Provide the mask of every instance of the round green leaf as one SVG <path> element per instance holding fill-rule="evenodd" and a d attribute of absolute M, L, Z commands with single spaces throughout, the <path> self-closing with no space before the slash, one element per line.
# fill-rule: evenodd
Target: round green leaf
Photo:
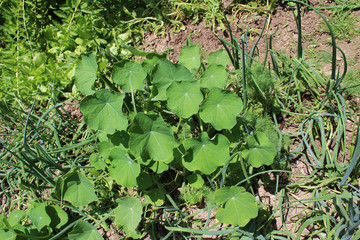
<path fill-rule="evenodd" d="M 260 132 L 250 136 L 246 138 L 246 144 L 242 149 L 242 156 L 248 163 L 257 168 L 263 165 L 270 165 L 272 164 L 277 153 L 277 152 L 275 148 L 275 144 L 269 140 L 265 133 Z"/>
<path fill-rule="evenodd" d="M 92 89 L 95 81 L 97 79 L 96 74 L 97 69 L 96 56 L 93 54 L 84 54 L 83 56 L 82 54 L 82 59 L 77 65 L 75 71 L 75 84 L 78 89 L 82 92 L 87 95 L 92 95 L 95 91 Z"/>
<path fill-rule="evenodd" d="M 155 206 L 159 206 L 163 205 L 165 201 L 165 197 L 163 193 L 160 189 L 154 189 L 144 195 L 147 202 Z"/>
<path fill-rule="evenodd" d="M 51 218 L 48 215 L 46 211 L 46 203 L 36 203 L 34 207 L 30 209 L 29 218 L 33 224 L 34 224 L 38 231 L 41 231 L 42 228 L 46 226 L 49 226 L 51 222 Z"/>
<path fill-rule="evenodd" d="M 137 227 L 141 219 L 142 211 L 142 205 L 140 200 L 136 198 L 132 197 L 128 197 L 130 198 L 126 198 L 118 200 L 118 207 L 114 209 L 115 218 L 115 222 L 119 227 L 121 226 L 131 231 L 134 231 Z"/>
<path fill-rule="evenodd" d="M 164 121 L 160 115 L 146 115 L 143 113 L 138 113 L 135 117 L 131 126 L 128 131 L 130 135 L 130 149 L 137 157 L 141 157 L 145 160 L 152 159 L 156 161 L 160 161 L 164 162 L 173 159 L 173 149 L 178 146 L 178 144 L 173 136 L 172 129 L 166 125 Z"/>
<path fill-rule="evenodd" d="M 192 138 L 184 140 L 184 146 L 186 150 L 186 153 L 182 161 L 185 168 L 191 171 L 198 170 L 205 174 L 209 174 L 215 171 L 217 167 L 221 166 L 225 164 L 229 157 L 229 149 L 230 143 L 227 138 L 222 135 L 218 135 L 212 140 L 210 140 L 206 132 L 203 132 L 198 139 Z"/>
<path fill-rule="evenodd" d="M 166 91 L 169 86 L 174 82 L 194 81 L 194 78 L 187 68 L 186 69 L 183 65 L 175 64 L 168 60 L 161 59 L 159 60 L 151 82 L 155 87 L 155 91 L 154 96 L 159 100 L 164 101 L 167 99 L 166 95 Z"/>
<path fill-rule="evenodd" d="M 110 160 L 111 160 L 111 164 L 109 168 L 109 175 L 120 185 L 126 187 L 133 187 L 137 186 L 137 181 L 136 179 L 138 175 L 139 177 L 140 171 L 140 165 L 130 158 L 126 152 L 120 148 L 119 147 L 115 147 L 111 152 L 109 156 Z"/>
<path fill-rule="evenodd" d="M 200 85 L 198 81 L 193 82 L 176 82 L 172 83 L 170 87 L 167 90 L 167 98 L 168 106 L 178 117 L 188 118 L 199 111 L 199 106 L 203 99 L 203 95 L 200 89 Z"/>
<path fill-rule="evenodd" d="M 224 88 L 226 85 L 226 81 L 228 77 L 228 74 L 226 70 L 222 65 L 219 65 L 211 64 L 205 71 L 202 75 L 200 80 L 202 88 L 206 88 L 211 89 L 215 87 L 218 88 Z"/>
<path fill-rule="evenodd" d="M 75 226 L 71 232 L 68 235 L 69 240 L 103 240 L 103 238 L 101 235 L 93 225 L 85 221 L 81 220 L 75 225 Z"/>
<path fill-rule="evenodd" d="M 95 193 L 94 187 L 92 184 L 85 176 L 78 172 L 73 172 L 66 175 L 63 180 L 61 186 L 56 186 L 59 187 L 63 194 L 63 199 L 78 207 L 82 207 L 94 201 L 97 201 L 98 199 Z"/>
<path fill-rule="evenodd" d="M 223 129 L 230 129 L 236 125 L 236 118 L 238 114 L 242 111 L 243 105 L 241 100 L 234 92 L 222 90 L 218 88 L 213 88 L 204 102 L 201 107 L 200 116 L 204 122 L 211 123 L 214 128 L 219 131 Z"/>
<path fill-rule="evenodd" d="M 22 210 L 15 210 L 11 212 L 10 213 L 7 219 L 7 220 L 11 227 L 12 226 L 13 226 L 20 223 L 22 219 L 26 216 L 26 213 Z"/>
<path fill-rule="evenodd" d="M 215 202 L 218 204 L 222 204 L 223 206 L 218 208 L 217 212 L 216 217 L 220 222 L 227 224 L 237 225 L 243 227 L 253 218 L 257 217 L 258 213 L 258 209 L 256 201 L 254 196 L 249 193 L 244 192 L 243 188 L 233 186 L 229 188 L 224 188 L 218 189 L 215 193 Z"/>
<path fill-rule="evenodd" d="M 114 69 L 112 75 L 112 80 L 116 83 L 120 85 L 121 89 L 125 92 L 133 92 L 137 90 L 143 90 L 144 88 L 144 80 L 146 77 L 147 73 L 145 72 L 140 64 L 134 61 L 124 60 L 122 60 L 114 65 Z"/>
<path fill-rule="evenodd" d="M 182 47 L 180 55 L 178 57 L 178 61 L 190 70 L 197 68 L 199 68 L 201 63 L 200 56 L 201 56 L 200 53 L 199 47 L 195 45 L 191 46 L 184 46 Z"/>
<path fill-rule="evenodd" d="M 221 65 L 225 67 L 231 62 L 231 61 L 228 55 L 223 49 L 220 49 L 214 52 L 210 53 L 207 59 L 208 65 L 214 64 Z"/>
<path fill-rule="evenodd" d="M 96 92 L 95 95 L 85 97 L 80 104 L 80 109 L 84 116 L 85 123 L 90 127 L 95 130 L 102 130 L 107 133 L 113 133 L 117 130 L 124 130 L 128 127 L 128 122 L 127 118 L 123 114 L 122 109 L 124 94 L 120 93 L 112 93 L 105 89 Z"/>

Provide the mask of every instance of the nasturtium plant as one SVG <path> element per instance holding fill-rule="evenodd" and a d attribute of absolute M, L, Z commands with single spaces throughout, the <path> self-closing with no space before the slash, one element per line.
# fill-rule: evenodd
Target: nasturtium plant
<path fill-rule="evenodd" d="M 46 211 L 49 216 L 50 216 L 51 220 L 50 227 L 53 229 L 59 229 L 67 223 L 69 218 L 68 219 L 68 215 L 60 206 L 56 205 L 49 205 L 47 206 L 46 207 Z"/>
<path fill-rule="evenodd" d="M 144 79 L 146 78 L 147 74 L 143 69 L 141 65 L 138 63 L 134 61 L 126 60 L 122 60 L 114 65 L 114 67 L 112 75 L 112 79 L 115 83 L 119 84 L 120 88 L 125 92 L 133 92 L 137 90 L 142 90 L 144 87 Z"/>
<path fill-rule="evenodd" d="M 231 61 L 228 55 L 223 49 L 220 49 L 214 52 L 211 52 L 208 57 L 207 60 L 209 66 L 213 64 L 220 65 L 227 67 L 228 63 L 229 65 Z"/>
<path fill-rule="evenodd" d="M 167 103 L 170 110 L 174 112 L 178 117 L 188 118 L 199 111 L 199 106 L 203 99 L 203 95 L 200 89 L 200 84 L 197 80 L 192 82 L 176 82 L 172 83 L 170 87 L 167 90 Z"/>
<path fill-rule="evenodd" d="M 137 227 L 141 220 L 142 210 L 142 206 L 141 202 L 138 198 L 132 197 L 127 197 L 129 198 L 125 198 L 117 200 L 119 206 L 114 209 L 115 221 L 115 223 L 120 227 L 124 228 L 125 232 L 130 231 L 134 231 Z"/>
<path fill-rule="evenodd" d="M 258 209 L 255 197 L 251 194 L 245 191 L 242 187 L 233 186 L 231 187 L 221 188 L 216 191 L 214 196 L 216 204 L 221 204 L 217 211 L 216 218 L 221 222 L 227 224 L 231 224 L 235 226 L 243 227 L 253 218 L 257 217 L 258 213 Z"/>
<path fill-rule="evenodd" d="M 230 143 L 226 137 L 222 135 L 218 135 L 212 140 L 210 140 L 207 133 L 203 132 L 197 139 L 193 138 L 186 139 L 184 142 L 184 148 L 186 149 L 186 153 L 184 157 L 182 162 L 185 168 L 191 171 L 198 170 L 205 174 L 209 174 L 215 171 L 217 167 L 221 166 L 225 164 L 229 158 L 229 149 Z"/>
<path fill-rule="evenodd" d="M 114 147 L 109 155 L 109 159 L 111 160 L 111 164 L 109 168 L 109 174 L 116 182 L 118 184 L 125 187 L 133 187 L 137 186 L 137 182 L 136 178 L 139 176 L 140 172 L 140 165 L 130 158 L 130 157 L 125 151 L 118 147 Z"/>
<path fill-rule="evenodd" d="M 23 220 L 26 215 L 26 213 L 22 210 L 15 210 L 11 212 L 10 213 L 8 216 L 7 220 L 10 225 L 13 226 L 17 224 L 20 224 L 21 220 Z"/>
<path fill-rule="evenodd" d="M 205 183 L 205 182 L 201 176 L 200 174 L 194 173 L 192 174 L 187 177 L 187 181 L 188 181 L 190 186 L 197 189 L 201 188 Z"/>
<path fill-rule="evenodd" d="M 75 86 L 82 92 L 87 95 L 93 94 L 95 91 L 93 90 L 93 86 L 97 78 L 96 73 L 97 69 L 96 56 L 93 54 L 84 54 L 83 56 L 82 54 L 82 59 L 77 65 L 75 71 Z"/>
<path fill-rule="evenodd" d="M 17 238 L 17 234 L 14 231 L 5 229 L 0 229 L 0 239 L 7 240 L 15 240 Z"/>
<path fill-rule="evenodd" d="M 78 172 L 71 172 L 66 175 L 62 178 L 58 179 L 57 183 L 56 190 L 60 196 L 60 198 L 71 203 L 72 204 L 77 207 L 82 207 L 94 201 L 98 201 L 93 184 L 82 174 Z"/>
<path fill-rule="evenodd" d="M 131 126 L 128 131 L 130 135 L 130 149 L 137 157 L 141 157 L 145 160 L 152 159 L 152 160 L 165 162 L 173 159 L 173 149 L 179 145 L 173 135 L 172 129 L 166 125 L 163 119 L 160 115 L 147 115 L 143 113 L 138 113 L 135 117 Z"/>
<path fill-rule="evenodd" d="M 81 220 L 75 225 L 75 226 L 71 232 L 68 235 L 69 240 L 103 240 L 103 238 L 101 235 L 93 225 L 85 221 Z"/>
<path fill-rule="evenodd" d="M 269 140 L 265 133 L 259 132 L 257 134 L 251 135 L 246 138 L 246 145 L 242 147 L 242 153 L 241 151 L 242 156 L 248 163 L 257 168 L 262 166 L 263 165 L 270 165 L 272 164 L 277 153 L 276 149 L 275 148 L 275 144 Z"/>
<path fill-rule="evenodd" d="M 158 61 L 154 74 L 151 81 L 155 88 L 153 93 L 157 100 L 165 101 L 167 99 L 166 92 L 167 88 L 174 82 L 188 82 L 195 81 L 195 79 L 187 68 L 180 64 L 175 64 L 168 60 L 162 59 Z"/>
<path fill-rule="evenodd" d="M 229 74 L 227 72 L 225 68 L 221 65 L 211 64 L 204 72 L 201 77 L 200 79 L 201 85 L 202 88 L 206 88 L 210 89 L 215 88 L 223 88 L 226 86 L 226 82 Z"/>
<path fill-rule="evenodd" d="M 201 107 L 200 114 L 201 119 L 205 122 L 210 123 L 215 129 L 219 131 L 223 129 L 230 129 L 236 125 L 237 121 L 237 115 L 241 112 L 243 108 L 243 104 L 241 99 L 233 92 L 219 89 L 220 88 L 212 88 L 208 96 L 205 100 Z"/>
<path fill-rule="evenodd" d="M 180 55 L 178 57 L 178 61 L 190 70 L 192 70 L 200 67 L 201 61 L 200 56 L 201 58 L 199 47 L 195 45 L 191 45 L 193 46 L 184 46 L 182 47 Z"/>
<path fill-rule="evenodd" d="M 98 91 L 93 95 L 88 96 L 83 99 L 80 104 L 80 110 L 83 114 L 85 123 L 90 127 L 95 130 L 102 130 L 107 133 L 113 133 L 117 130 L 125 130 L 128 125 L 128 119 L 124 115 L 122 110 L 123 100 L 125 96 L 124 94 L 117 92 L 112 93 L 108 90 L 104 89 Z"/>

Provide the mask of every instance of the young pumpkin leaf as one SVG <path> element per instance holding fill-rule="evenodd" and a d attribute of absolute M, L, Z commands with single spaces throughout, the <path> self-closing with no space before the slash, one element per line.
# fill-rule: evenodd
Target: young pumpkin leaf
<path fill-rule="evenodd" d="M 50 206 L 46 206 L 46 211 L 49 216 L 50 216 L 51 220 L 50 227 L 53 229 L 59 229 L 63 226 L 68 222 L 68 216 L 67 214 L 60 206 L 56 205 L 48 205 Z"/>
<path fill-rule="evenodd" d="M 180 55 L 178 57 L 178 61 L 190 70 L 192 70 L 200 67 L 201 62 L 200 57 L 200 51 L 198 46 L 194 45 L 192 46 L 184 46 L 182 47 Z"/>
<path fill-rule="evenodd" d="M 49 216 L 46 211 L 46 203 L 36 203 L 34 207 L 32 207 L 29 214 L 29 218 L 33 224 L 34 224 L 38 231 L 41 231 L 42 228 L 46 226 L 49 226 L 51 222 L 51 218 Z"/>
<path fill-rule="evenodd" d="M 218 204 L 222 204 L 222 207 L 219 207 L 217 211 L 216 218 L 221 222 L 227 224 L 237 225 L 243 227 L 253 218 L 257 217 L 258 213 L 258 209 L 257 204 L 255 198 L 251 193 L 244 192 L 244 188 L 233 186 L 229 188 L 224 188 L 218 189 L 215 193 L 215 202 Z"/>
<path fill-rule="evenodd" d="M 144 161 L 150 159 L 157 161 L 167 162 L 173 158 L 173 149 L 178 146 L 178 144 L 173 136 L 172 129 L 166 125 L 163 119 L 160 115 L 146 115 L 143 113 L 138 113 L 135 117 L 131 126 L 128 131 L 130 135 L 130 149 L 137 157 L 141 157 Z"/>
<path fill-rule="evenodd" d="M 221 65 L 225 67 L 227 67 L 227 65 L 230 64 L 230 60 L 231 61 L 228 55 L 223 49 L 218 49 L 220 50 L 210 53 L 207 59 L 208 65 L 217 64 L 217 65 Z"/>
<path fill-rule="evenodd" d="M 206 132 L 203 132 L 198 139 L 192 138 L 184 140 L 184 146 L 186 150 L 186 153 L 182 161 L 184 167 L 191 171 L 198 170 L 205 174 L 209 174 L 215 171 L 217 167 L 221 166 L 225 164 L 229 157 L 229 149 L 230 143 L 225 136 L 221 135 L 217 135 L 213 140 L 210 140 Z"/>
<path fill-rule="evenodd" d="M 125 230 L 127 229 L 131 231 L 134 231 L 137 227 L 141 219 L 142 211 L 142 206 L 141 202 L 138 198 L 132 197 L 128 197 L 130 198 L 126 198 L 118 200 L 117 199 L 118 205 L 118 207 L 114 209 L 115 221 L 114 221 L 119 227 L 123 227 Z"/>
<path fill-rule="evenodd" d="M 133 187 L 137 186 L 137 181 L 136 179 L 138 175 L 139 177 L 140 171 L 140 165 L 130 158 L 126 152 L 120 148 L 119 147 L 115 147 L 111 152 L 109 156 L 110 160 L 111 160 L 111 164 L 109 168 L 109 174 L 116 182 L 118 184 L 125 187 Z"/>
<path fill-rule="evenodd" d="M 96 56 L 93 54 L 84 54 L 83 56 L 82 54 L 82 59 L 77 65 L 75 71 L 75 86 L 83 93 L 87 95 L 90 95 L 94 93 L 93 86 L 96 79 L 97 79 L 96 74 L 97 69 Z"/>
<path fill-rule="evenodd" d="M 226 70 L 222 65 L 218 65 L 212 64 L 205 70 L 200 79 L 202 89 L 203 88 L 207 88 L 211 90 L 213 88 L 223 88 L 226 86 L 226 82 L 228 77 L 228 74 Z"/>
<path fill-rule="evenodd" d="M 159 60 L 156 68 L 151 82 L 155 86 L 154 95 L 157 100 L 165 101 L 167 99 L 166 92 L 167 88 L 174 82 L 187 82 L 196 81 L 192 75 L 187 68 L 182 65 L 178 64 L 174 64 L 168 60 L 161 59 Z"/>
<path fill-rule="evenodd" d="M 125 96 L 121 93 L 112 93 L 108 90 L 104 89 L 96 92 L 95 95 L 88 96 L 83 99 L 80 104 L 80 111 L 83 113 L 85 122 L 91 128 L 95 130 L 102 130 L 107 133 L 113 133 L 117 130 L 125 130 L 128 125 L 128 120 L 124 115 L 122 111 L 123 100 Z"/>
<path fill-rule="evenodd" d="M 237 115 L 241 112 L 243 108 L 243 104 L 241 100 L 234 92 L 222 90 L 218 88 L 213 88 L 204 102 L 201 107 L 200 114 L 201 119 L 205 122 L 211 123 L 214 128 L 219 131 L 223 129 L 230 129 L 236 125 L 236 119 Z"/>
<path fill-rule="evenodd" d="M 101 235 L 93 225 L 85 221 L 81 220 L 75 225 L 75 226 L 71 232 L 68 235 L 69 240 L 103 240 L 103 238 Z"/>
<path fill-rule="evenodd" d="M 262 166 L 263 165 L 270 165 L 272 164 L 277 153 L 276 149 L 275 148 L 275 144 L 269 140 L 265 133 L 259 132 L 254 135 L 250 135 L 246 140 L 246 145 L 242 147 L 242 156 L 248 163 L 257 168 Z"/>
<path fill-rule="evenodd" d="M 137 90 L 143 90 L 144 88 L 144 80 L 146 77 L 147 73 L 145 72 L 140 64 L 134 61 L 126 60 L 122 60 L 114 65 L 114 69 L 112 75 L 112 79 L 115 83 L 119 84 L 121 89 L 125 92 L 133 92 Z"/>
<path fill-rule="evenodd" d="M 199 111 L 199 106 L 203 99 L 203 95 L 200 89 L 200 84 L 197 80 L 193 82 L 173 82 L 167 90 L 167 94 L 168 98 L 167 99 L 168 106 L 178 117 L 188 118 Z"/>
<path fill-rule="evenodd" d="M 58 191 L 62 192 L 63 198 L 65 200 L 77 207 L 82 207 L 94 201 L 98 200 L 97 196 L 96 196 L 94 187 L 92 184 L 85 176 L 78 172 L 73 172 L 68 174 L 64 177 L 62 181 L 59 182 L 62 184 L 57 184 Z"/>

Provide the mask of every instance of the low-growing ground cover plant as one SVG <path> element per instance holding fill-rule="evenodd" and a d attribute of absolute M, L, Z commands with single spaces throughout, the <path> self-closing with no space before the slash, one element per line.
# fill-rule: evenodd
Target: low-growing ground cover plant
<path fill-rule="evenodd" d="M 256 55 L 256 45 L 247 53 L 246 33 L 240 42 L 231 37 L 229 42 L 221 38 L 225 49 L 203 55 L 200 46 L 192 44 L 190 38 L 175 63 L 168 60 L 165 54 L 143 52 L 129 46 L 121 45 L 136 57 L 120 60 L 101 51 L 83 54 L 74 71 L 75 85 L 85 96 L 78 105 L 84 120 L 80 124 L 68 115 L 65 108 L 73 103 L 59 103 L 51 98 L 45 111 L 34 104 L 28 112 L 12 107 L 5 101 L 0 104 L 1 119 L 6 123 L 1 144 L 1 188 L 8 201 L 4 204 L 0 218 L 0 239 L 103 239 L 98 230 L 121 233 L 122 238 L 149 238 L 153 239 L 190 238 L 212 235 L 217 238 L 254 239 L 299 239 L 309 237 L 350 239 L 358 237 L 359 216 L 356 161 L 360 150 L 359 129 L 354 127 L 355 146 L 350 147 L 346 139 L 345 126 L 349 114 L 347 104 L 342 95 L 346 89 L 341 85 L 346 72 L 346 58 L 344 72 L 337 73 L 336 52 L 336 43 L 333 38 L 332 75 L 329 80 L 317 73 L 304 59 L 301 38 L 298 42 L 298 55 L 291 59 L 272 50 L 271 39 L 265 60 Z M 312 172 L 305 176 L 293 175 L 289 169 L 289 160 L 296 154 L 300 154 Z M 273 190 L 277 199 L 272 209 L 265 207 L 257 194 L 259 185 L 266 186 Z M 303 206 L 302 215 L 295 215 L 297 229 L 289 229 L 285 222 L 288 210 Z M 312 195 L 309 199 L 288 200 L 290 193 L 305 190 Z M 299 124 L 299 134 L 292 134 L 282 131 L 290 121 Z M 289 138 L 300 138 L 300 146 L 289 154 Z M 301 34 L 300 5 L 294 4 L 294 14 Z M 284 228 L 275 230 L 272 222 L 278 217 Z M 349 149 L 351 157 L 350 162 L 344 157 Z M 190 211 L 192 204 L 197 206 L 195 213 Z M 205 217 L 197 218 L 198 213 L 205 213 Z M 287 181 L 296 176 L 296 182 Z M 227 69 L 231 62 L 233 69 Z"/>

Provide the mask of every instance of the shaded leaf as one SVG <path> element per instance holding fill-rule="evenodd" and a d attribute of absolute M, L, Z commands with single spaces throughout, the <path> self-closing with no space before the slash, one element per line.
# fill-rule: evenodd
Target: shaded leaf
<path fill-rule="evenodd" d="M 151 204 L 155 206 L 160 206 L 164 204 L 165 200 L 165 196 L 161 190 L 159 189 L 154 189 L 144 195 L 146 200 Z"/>
<path fill-rule="evenodd" d="M 206 88 L 211 89 L 216 87 L 217 88 L 223 88 L 226 86 L 226 82 L 228 77 L 228 74 L 226 70 L 223 66 L 219 65 L 212 64 L 206 69 L 202 75 L 200 80 L 202 88 Z"/>
<path fill-rule="evenodd" d="M 134 61 L 127 60 L 123 60 L 119 62 L 118 62 L 114 65 L 114 69 L 112 75 L 112 79 L 115 83 L 119 84 L 121 89 L 125 92 L 133 92 L 137 90 L 143 90 L 144 88 L 144 78 L 145 80 L 147 74 L 145 72 L 140 64 Z"/>
<path fill-rule="evenodd" d="M 214 140 L 210 140 L 206 132 L 203 132 L 198 139 L 192 138 L 184 140 L 184 146 L 186 150 L 186 153 L 183 159 L 183 164 L 188 170 L 193 171 L 198 170 L 205 174 L 209 174 L 215 171 L 217 167 L 221 166 L 225 164 L 229 157 L 229 148 L 230 144 L 226 137 L 222 135 L 217 135 Z"/>
<path fill-rule="evenodd" d="M 146 115 L 143 113 L 138 113 L 135 117 L 131 126 L 128 131 L 130 135 L 130 148 L 133 153 L 137 156 L 142 157 L 144 161 L 150 159 L 157 161 L 162 161 L 164 162 L 173 159 L 173 150 L 178 144 L 173 136 L 172 129 L 166 125 L 164 121 L 160 115 Z"/>
<path fill-rule="evenodd" d="M 253 218 L 257 217 L 258 213 L 258 209 L 257 204 L 255 198 L 252 194 L 245 192 L 243 188 L 233 186 L 229 188 L 224 188 L 218 189 L 215 193 L 215 202 L 218 204 L 222 204 L 223 206 L 218 208 L 217 212 L 216 217 L 220 222 L 228 224 L 237 225 L 243 227 Z"/>
<path fill-rule="evenodd" d="M 85 123 L 90 127 L 95 130 L 102 130 L 108 133 L 113 133 L 117 130 L 124 130 L 128 127 L 128 122 L 127 118 L 123 115 L 122 109 L 124 94 L 118 93 L 112 93 L 105 89 L 96 92 L 95 95 L 85 97 L 80 104 L 80 109 L 84 116 Z"/>
<path fill-rule="evenodd" d="M 111 152 L 109 156 L 110 160 L 111 160 L 111 164 L 109 168 L 109 175 L 120 185 L 126 187 L 133 187 L 137 186 L 137 182 L 136 179 L 138 175 L 139 177 L 140 171 L 140 165 L 130 158 L 126 152 L 120 148 L 119 147 L 115 147 Z"/>
<path fill-rule="evenodd" d="M 75 226 L 71 232 L 68 235 L 69 240 L 103 240 L 103 238 L 101 235 L 93 225 L 85 221 L 81 220 L 75 225 Z"/>
<path fill-rule="evenodd" d="M 188 118 L 199 111 L 199 106 L 203 99 L 203 95 L 200 89 L 200 85 L 198 81 L 192 82 L 173 82 L 167 90 L 167 98 L 168 106 L 178 117 Z"/>
<path fill-rule="evenodd" d="M 213 88 L 204 102 L 201 107 L 200 116 L 204 122 L 211 123 L 214 128 L 219 131 L 223 129 L 230 129 L 236 125 L 236 118 L 238 114 L 242 111 L 243 107 L 242 101 L 234 92 L 222 90 L 218 88 Z"/>
<path fill-rule="evenodd" d="M 178 57 L 178 61 L 190 70 L 197 68 L 199 68 L 201 63 L 200 56 L 200 51 L 198 46 L 194 45 L 192 46 L 184 46 L 182 47 L 180 55 Z"/>
<path fill-rule="evenodd" d="M 63 226 L 68 222 L 68 216 L 67 214 L 60 206 L 56 205 L 48 205 L 50 206 L 46 206 L 46 211 L 49 216 L 50 216 L 51 220 L 50 227 L 54 229 L 56 228 L 59 229 Z"/>
<path fill-rule="evenodd" d="M 75 84 L 78 89 L 83 93 L 87 95 L 90 95 L 94 93 L 93 86 L 96 79 L 97 79 L 96 74 L 97 69 L 96 56 L 93 54 L 84 54 L 83 56 L 82 54 L 82 59 L 77 65 L 75 71 Z"/>
<path fill-rule="evenodd" d="M 199 189 L 203 186 L 205 182 L 204 181 L 200 174 L 192 173 L 194 174 L 189 175 L 187 178 L 188 181 L 191 187 Z"/>
<path fill-rule="evenodd" d="M 259 132 L 254 135 L 250 135 L 246 140 L 246 145 L 242 147 L 242 156 L 248 163 L 257 168 L 263 165 L 270 165 L 272 164 L 277 153 L 276 149 L 275 148 L 275 144 L 269 140 L 265 133 Z"/>
<path fill-rule="evenodd" d="M 167 97 L 166 96 L 166 91 L 169 86 L 174 82 L 195 81 L 194 77 L 192 75 L 187 68 L 179 64 L 175 64 L 168 60 L 159 60 L 151 82 L 155 87 L 155 96 L 157 100 L 165 101 Z"/>

